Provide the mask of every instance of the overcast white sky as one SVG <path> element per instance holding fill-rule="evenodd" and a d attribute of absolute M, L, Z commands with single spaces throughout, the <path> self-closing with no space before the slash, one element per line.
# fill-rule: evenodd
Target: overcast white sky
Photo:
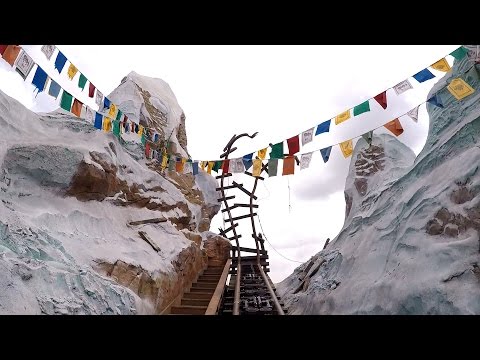
<path fill-rule="evenodd" d="M 455 49 L 460 45 L 362 45 L 310 46 L 234 45 L 222 46 L 150 45 L 146 46 L 116 45 L 58 45 L 58 47 L 96 87 L 106 95 L 119 85 L 122 78 L 132 70 L 142 75 L 164 79 L 170 85 L 185 113 L 189 152 L 193 158 L 201 160 L 218 159 L 223 148 L 233 134 L 260 132 L 254 140 L 244 139 L 238 141 L 239 149 L 234 154 L 238 157 L 286 139 L 325 121 L 408 78 L 415 88 L 397 96 L 392 89 L 387 92 L 388 107 L 385 111 L 376 103 L 370 102 L 371 111 L 336 126 L 332 122 L 330 133 L 317 136 L 301 152 L 316 150 L 347 139 L 381 125 L 406 112 L 426 99 L 426 95 L 437 79 L 420 84 L 410 77 Z M 324 164 L 319 151 L 315 152 L 309 169 L 301 171 L 297 168 L 294 176 L 267 178 L 259 187 L 259 214 L 267 238 L 280 253 L 288 258 L 303 262 L 322 249 L 327 237 L 334 238 L 343 225 L 345 208 L 343 191 L 350 159 L 344 159 L 339 148 L 334 146 L 329 163 Z M 58 101 L 42 93 L 35 98 L 33 94 L 32 72 L 25 83 L 4 61 L 0 61 L 0 89 L 34 111 L 49 111 L 58 107 Z M 398 138 L 418 154 L 425 142 L 428 129 L 428 117 L 424 105 L 420 109 L 418 123 L 401 119 L 405 132 Z M 41 46 L 22 45 L 33 58 L 64 88 L 82 101 L 89 99 L 65 74 L 68 63 L 61 75 L 48 69 L 54 68 L 40 51 Z M 290 274 L 298 264 L 284 259 L 266 244 L 269 251 L 272 281 L 278 282 Z M 218 215 L 212 223 L 212 231 L 216 231 L 222 222 Z M 430 69 L 439 78 L 444 74 Z M 248 238 L 251 234 L 246 230 L 242 238 Z M 449 55 L 447 59 L 451 65 L 453 60 Z M 290 209 L 288 185 L 290 186 Z"/>

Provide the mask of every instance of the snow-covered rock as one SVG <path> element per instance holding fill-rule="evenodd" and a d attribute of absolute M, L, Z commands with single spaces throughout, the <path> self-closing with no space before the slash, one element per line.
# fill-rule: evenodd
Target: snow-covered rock
<path fill-rule="evenodd" d="M 367 150 L 365 141 L 359 139 L 354 151 L 345 189 L 347 208 L 344 226 L 338 236 L 324 249 L 298 268 L 276 287 L 292 314 L 480 314 L 480 242 L 478 231 L 480 227 L 480 106 L 479 77 L 480 65 L 474 65 L 474 51 L 460 61 L 456 61 L 452 70 L 436 83 L 429 94 L 429 98 L 453 79 L 460 76 L 476 89 L 475 94 L 458 101 L 445 88 L 438 93 L 445 108 L 428 104 L 427 108 L 430 118 L 430 128 L 425 147 L 415 160 L 411 151 L 389 135 L 374 136 L 374 149 Z"/>
<path fill-rule="evenodd" d="M 0 314 L 25 313 L 40 314 L 117 314 L 160 313 L 198 274 L 211 256 L 202 248 L 209 242 L 218 243 L 218 239 L 208 232 L 211 219 L 218 211 L 215 179 L 202 171 L 197 178 L 187 174 L 159 173 L 152 162 L 144 158 L 142 148 L 137 143 L 120 141 L 111 134 L 96 130 L 91 124 L 61 110 L 46 114 L 35 114 L 10 97 L 0 92 L 0 235 Z M 147 110 L 151 112 L 153 107 L 166 116 L 165 123 L 155 123 L 156 130 L 179 131 L 183 114 L 167 84 L 160 80 L 134 75 L 135 81 L 148 89 L 151 98 Z M 141 109 L 144 100 L 137 97 L 138 90 L 124 87 L 119 93 L 134 119 L 136 109 Z M 127 225 L 132 221 L 165 217 L 167 222 L 138 225 Z M 161 249 L 158 253 L 138 235 L 141 230 Z M 186 151 L 186 137 L 183 146 L 179 151 Z M 119 100 L 112 94 L 112 101 Z"/>

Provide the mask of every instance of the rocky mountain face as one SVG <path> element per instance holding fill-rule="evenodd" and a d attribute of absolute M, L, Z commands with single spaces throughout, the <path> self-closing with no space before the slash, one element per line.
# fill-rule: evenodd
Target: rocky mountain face
<path fill-rule="evenodd" d="M 429 132 L 425 147 L 417 157 L 397 139 L 389 135 L 374 136 L 371 148 L 361 138 L 355 146 L 345 187 L 346 213 L 344 226 L 338 236 L 329 243 L 327 247 L 300 266 L 287 278 L 278 285 L 277 289 L 289 308 L 291 314 L 480 314 L 480 240 L 479 236 L 480 222 L 480 91 L 480 65 L 475 64 L 476 51 L 472 51 L 460 61 L 456 61 L 451 71 L 433 86 L 429 98 L 436 92 L 444 107 L 427 104 L 430 120 Z M 445 87 L 453 78 L 461 77 L 475 89 L 475 93 L 461 100 L 455 99 Z"/>
<path fill-rule="evenodd" d="M 208 260 L 223 261 L 228 257 L 230 242 L 208 231 L 212 217 L 219 211 L 215 179 L 202 171 L 197 175 L 158 172 L 154 161 L 146 159 L 140 143 L 129 138 L 120 141 L 111 134 L 96 130 L 91 124 L 61 110 L 46 114 L 35 114 L 13 99 L 0 92 L 0 177 L 0 314 L 158 314 L 173 301 L 206 265 Z M 185 117 L 169 87 L 165 82 L 131 73 L 109 97 L 133 120 L 137 119 L 160 133 L 171 134 L 176 147 L 175 152 L 185 156 L 187 152 Z M 165 222 L 134 225 L 129 223 L 152 218 L 166 218 Z M 139 235 L 141 231 L 161 250 L 157 251 Z"/>

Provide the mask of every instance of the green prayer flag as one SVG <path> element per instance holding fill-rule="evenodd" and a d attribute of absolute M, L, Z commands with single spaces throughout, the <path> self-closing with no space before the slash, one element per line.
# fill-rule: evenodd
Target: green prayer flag
<path fill-rule="evenodd" d="M 169 161 L 168 170 L 173 171 L 174 171 L 176 166 L 176 162 L 175 157 L 171 156 L 173 157 L 170 157 Z"/>
<path fill-rule="evenodd" d="M 141 141 L 144 146 L 146 143 L 146 141 L 145 132 L 143 132 L 141 137 Z"/>
<path fill-rule="evenodd" d="M 214 170 L 212 171 L 219 172 L 217 171 L 221 168 L 223 161 L 219 160 L 221 161 L 216 161 L 212 169 Z"/>
<path fill-rule="evenodd" d="M 277 176 L 278 163 L 278 159 L 269 159 L 268 162 L 268 173 L 269 177 Z"/>
<path fill-rule="evenodd" d="M 113 133 L 116 137 L 120 137 L 120 122 L 118 120 L 114 120 L 116 121 L 113 121 Z"/>
<path fill-rule="evenodd" d="M 282 142 L 275 144 L 271 146 L 270 159 L 282 159 L 284 158 L 283 141 Z"/>
<path fill-rule="evenodd" d="M 356 116 L 366 112 L 369 112 L 370 110 L 369 104 L 369 100 L 366 101 L 354 107 L 353 113 L 355 117 Z"/>
<path fill-rule="evenodd" d="M 85 86 L 87 81 L 87 78 L 82 74 L 80 74 L 79 81 L 78 80 L 78 85 L 82 90 L 82 92 Z"/>
<path fill-rule="evenodd" d="M 61 102 L 61 108 L 65 110 L 70 112 L 71 110 L 72 103 L 73 99 L 73 96 L 69 93 L 64 90 L 62 95 Z"/>
<path fill-rule="evenodd" d="M 119 108 L 116 116 L 116 120 L 118 120 L 119 121 L 122 115 L 121 109 L 120 111 Z"/>
<path fill-rule="evenodd" d="M 373 132 L 374 131 L 370 131 L 362 135 L 362 136 L 364 139 L 368 144 L 370 146 L 372 142 Z"/>
<path fill-rule="evenodd" d="M 461 60 L 466 55 L 468 51 L 462 46 L 460 46 L 460 47 L 450 53 L 450 55 L 454 57 L 457 60 Z"/>

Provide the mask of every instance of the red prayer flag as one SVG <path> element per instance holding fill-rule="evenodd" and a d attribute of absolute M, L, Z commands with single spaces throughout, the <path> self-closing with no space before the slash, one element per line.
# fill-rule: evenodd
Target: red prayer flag
<path fill-rule="evenodd" d="M 84 104 L 76 99 L 75 98 L 72 107 L 70 111 L 78 117 L 80 117 L 82 106 Z"/>
<path fill-rule="evenodd" d="M 2 56 L 5 51 L 8 45 L 0 45 L 0 53 Z"/>
<path fill-rule="evenodd" d="M 89 97 L 92 98 L 94 97 L 95 87 L 90 81 L 89 88 Z"/>
<path fill-rule="evenodd" d="M 386 91 L 383 92 L 375 96 L 374 99 L 381 105 L 383 109 L 386 109 L 387 107 L 387 102 Z"/>
<path fill-rule="evenodd" d="M 291 156 L 300 151 L 299 142 L 299 136 L 297 135 L 287 140 L 289 151 L 289 155 Z"/>
<path fill-rule="evenodd" d="M 282 175 L 287 175 L 294 174 L 295 164 L 295 158 L 292 156 L 288 156 L 283 159 L 283 170 Z"/>
<path fill-rule="evenodd" d="M 147 158 L 149 158 L 150 150 L 150 146 L 148 142 L 147 142 L 145 146 L 145 154 Z"/>
<path fill-rule="evenodd" d="M 16 60 L 21 50 L 21 47 L 17 45 L 8 45 L 5 49 L 4 53 L 2 55 L 5 61 L 11 65 L 13 67 Z"/>
<path fill-rule="evenodd" d="M 223 173 L 228 173 L 229 171 L 229 161 L 231 160 L 224 160 L 223 162 L 222 169 Z"/>

